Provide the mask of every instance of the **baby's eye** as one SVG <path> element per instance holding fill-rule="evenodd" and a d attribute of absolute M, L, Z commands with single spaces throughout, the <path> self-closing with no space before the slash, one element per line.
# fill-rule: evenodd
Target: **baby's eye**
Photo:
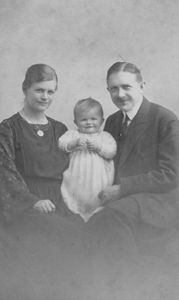
<path fill-rule="evenodd" d="M 53 95 L 54 93 L 54 91 L 50 91 L 52 90 L 48 91 L 49 96 L 50 95 Z"/>

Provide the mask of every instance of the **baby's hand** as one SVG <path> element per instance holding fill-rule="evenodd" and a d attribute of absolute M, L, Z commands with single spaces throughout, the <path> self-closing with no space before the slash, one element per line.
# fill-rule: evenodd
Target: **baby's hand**
<path fill-rule="evenodd" d="M 87 140 L 86 144 L 87 142 L 87 147 L 90 151 L 99 152 L 101 151 L 101 145 L 95 140 Z"/>
<path fill-rule="evenodd" d="M 75 148 L 79 145 L 77 145 L 78 141 L 77 139 L 74 139 L 72 140 L 68 143 L 67 148 L 68 151 L 72 151 L 76 149 Z"/>
<path fill-rule="evenodd" d="M 79 138 L 77 141 L 77 145 L 76 143 L 77 146 L 82 148 L 86 147 L 86 140 L 83 138 Z"/>
<path fill-rule="evenodd" d="M 68 143 L 67 148 L 68 151 L 73 151 L 77 149 L 75 148 L 83 148 L 86 144 L 85 140 L 81 138 L 77 138 L 79 139 L 74 139 Z"/>

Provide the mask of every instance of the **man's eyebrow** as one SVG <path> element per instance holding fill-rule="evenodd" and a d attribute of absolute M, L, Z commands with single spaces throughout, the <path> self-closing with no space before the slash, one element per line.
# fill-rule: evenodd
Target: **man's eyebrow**
<path fill-rule="evenodd" d="M 120 86 L 127 87 L 131 87 L 131 85 L 129 84 L 123 84 Z"/>
<path fill-rule="evenodd" d="M 129 84 L 123 84 L 119 85 L 113 85 L 109 88 L 114 88 L 127 87 L 131 87 L 131 85 Z"/>

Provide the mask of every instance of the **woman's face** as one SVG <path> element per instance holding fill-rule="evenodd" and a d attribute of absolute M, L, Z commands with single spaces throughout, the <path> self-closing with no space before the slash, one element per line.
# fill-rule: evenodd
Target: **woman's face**
<path fill-rule="evenodd" d="M 25 107 L 30 109 L 35 112 L 42 112 L 46 110 L 50 105 L 53 100 L 55 91 L 56 91 L 56 82 L 55 80 L 51 80 L 49 81 L 35 82 L 24 92 L 25 96 Z"/>

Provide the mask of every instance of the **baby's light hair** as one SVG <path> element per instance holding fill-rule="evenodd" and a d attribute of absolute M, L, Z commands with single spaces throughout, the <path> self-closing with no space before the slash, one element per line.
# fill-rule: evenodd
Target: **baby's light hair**
<path fill-rule="evenodd" d="M 102 106 L 100 102 L 94 99 L 89 97 L 89 98 L 79 100 L 76 104 L 74 108 L 74 119 L 76 119 L 77 114 L 79 111 L 80 110 L 84 111 L 88 111 L 93 108 L 98 108 L 99 112 L 100 116 L 101 114 L 102 119 L 104 114 Z"/>

